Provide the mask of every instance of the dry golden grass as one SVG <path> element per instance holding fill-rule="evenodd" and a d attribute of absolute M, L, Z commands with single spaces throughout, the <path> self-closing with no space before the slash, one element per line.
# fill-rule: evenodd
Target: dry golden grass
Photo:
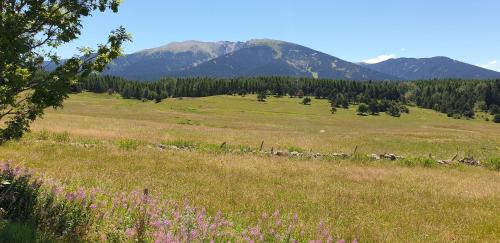
<path fill-rule="evenodd" d="M 21 141 L 8 143 L 0 148 L 0 160 L 10 159 L 64 181 L 69 184 L 104 188 L 113 191 L 149 188 L 156 194 L 179 201 L 187 199 L 197 206 L 206 208 L 212 213 L 221 210 L 235 223 L 245 225 L 254 224 L 263 212 L 279 210 L 285 214 L 299 213 L 309 232 L 314 232 L 319 221 L 324 220 L 335 233 L 344 238 L 356 238 L 364 242 L 450 242 L 496 242 L 500 236 L 500 174 L 480 167 L 455 166 L 443 167 L 404 166 L 398 163 L 349 160 L 306 159 L 271 157 L 266 155 L 191 151 L 162 151 L 147 145 L 160 142 L 180 139 L 208 144 L 219 144 L 223 141 L 233 144 L 257 147 L 263 139 L 268 150 L 271 146 L 285 148 L 291 146 L 323 152 L 351 152 L 355 145 L 360 145 L 360 153 L 392 152 L 412 157 L 425 156 L 429 153 L 446 158 L 459 151 L 472 154 L 484 160 L 500 155 L 500 126 L 482 121 L 453 120 L 432 111 L 413 108 L 411 114 L 398 119 L 382 115 L 375 117 L 357 117 L 352 110 L 340 110 L 338 114 L 330 115 L 327 102 L 314 100 L 311 106 L 299 105 L 299 100 L 286 98 L 271 99 L 265 104 L 257 103 L 254 97 L 214 97 L 195 99 L 169 100 L 160 104 L 145 103 L 102 95 L 84 94 L 70 97 L 63 110 L 48 112 L 45 118 L 34 124 L 34 131 L 68 132 L 70 141 L 40 140 L 37 134 L 32 134 Z M 132 139 L 140 144 L 136 149 L 125 149 L 116 144 L 124 138 Z M 69 142 L 96 143 L 97 147 L 89 148 L 75 146 Z"/>
<path fill-rule="evenodd" d="M 500 154 L 500 125 L 480 120 L 454 120 L 434 111 L 412 108 L 410 115 L 404 115 L 400 118 L 393 118 L 386 115 L 363 117 L 356 116 L 354 110 L 340 110 L 334 115 L 329 114 L 329 104 L 324 100 L 313 100 L 313 105 L 309 106 L 300 105 L 298 99 L 282 98 L 272 98 L 266 103 L 258 103 L 252 95 L 244 98 L 231 96 L 199 98 L 186 98 L 182 100 L 170 100 L 159 104 L 145 103 L 101 95 L 85 94 L 73 97 L 65 103 L 65 108 L 56 112 L 49 110 L 45 119 L 38 121 L 33 127 L 35 131 L 44 128 L 53 131 L 67 131 L 74 135 L 89 136 L 105 139 L 131 138 L 151 142 L 179 139 L 218 144 L 224 141 L 235 144 L 258 146 L 263 139 L 267 147 L 284 147 L 294 146 L 321 152 L 350 152 L 358 144 L 361 152 L 368 153 L 392 152 L 408 156 L 426 156 L 430 153 L 439 157 L 451 157 L 457 152 L 470 153 L 479 158 L 488 158 L 495 154 Z"/>

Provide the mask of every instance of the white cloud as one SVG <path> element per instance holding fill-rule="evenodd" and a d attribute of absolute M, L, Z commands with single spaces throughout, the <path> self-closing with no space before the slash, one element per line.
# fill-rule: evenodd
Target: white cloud
<path fill-rule="evenodd" d="M 478 66 L 489 69 L 491 68 L 495 68 L 493 67 L 497 66 L 498 62 L 497 60 L 493 60 L 491 61 L 490 61 L 486 64 L 480 64 L 476 65 Z"/>
<path fill-rule="evenodd" d="M 386 55 L 381 55 L 374 58 L 363 60 L 362 62 L 366 63 L 371 64 L 377 63 L 385 61 L 389 59 L 395 58 L 397 57 L 393 54 L 384 54 Z"/>
<path fill-rule="evenodd" d="M 400 49 L 400 51 L 405 52 L 407 49 L 403 47 L 403 48 Z"/>

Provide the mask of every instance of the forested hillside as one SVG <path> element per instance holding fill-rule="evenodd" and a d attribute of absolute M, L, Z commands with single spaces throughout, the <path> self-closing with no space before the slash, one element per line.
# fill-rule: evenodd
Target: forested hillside
<path fill-rule="evenodd" d="M 99 93 L 119 93 L 123 98 L 132 99 L 154 100 L 158 102 L 170 97 L 201 97 L 217 95 L 235 95 L 258 94 L 280 96 L 313 96 L 318 99 L 328 99 L 334 104 L 341 106 L 364 103 L 378 107 L 379 112 L 389 108 L 387 104 L 392 102 L 432 109 L 456 117 L 474 118 L 476 111 L 488 112 L 493 115 L 500 114 L 500 80 L 452 80 L 430 81 L 396 82 L 363 82 L 336 80 L 300 78 L 270 77 L 222 79 L 208 78 L 169 78 L 149 83 L 130 81 L 115 77 L 105 76 L 93 76 L 84 80 L 73 87 L 73 92 L 88 91 Z"/>

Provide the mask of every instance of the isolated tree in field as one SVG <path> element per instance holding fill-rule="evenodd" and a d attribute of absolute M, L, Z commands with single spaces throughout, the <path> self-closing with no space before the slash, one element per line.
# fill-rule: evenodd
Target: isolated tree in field
<path fill-rule="evenodd" d="M 371 115 L 377 115 L 379 112 L 377 101 L 373 100 L 371 100 L 368 106 L 369 111 Z"/>
<path fill-rule="evenodd" d="M 267 94 L 266 93 L 268 92 L 264 91 L 260 91 L 257 95 L 257 100 L 260 102 L 265 102 L 267 98 Z"/>
<path fill-rule="evenodd" d="M 81 21 L 83 17 L 91 16 L 92 12 L 111 10 L 116 13 L 120 0 L 81 0 L 77 1 L 59 0 L 2 0 L 0 4 L 0 143 L 13 139 L 20 138 L 24 132 L 28 131 L 30 123 L 43 114 L 44 109 L 48 107 L 61 107 L 63 101 L 67 96 L 71 85 L 95 71 L 102 71 L 110 61 L 121 54 L 121 44 L 131 39 L 122 26 L 111 33 L 106 44 L 99 45 L 97 49 L 81 48 L 80 55 L 61 62 L 54 50 L 59 46 L 77 39 L 81 33 L 82 26 Z M 42 69 L 49 62 L 56 67 L 53 71 L 47 72 Z"/>
<path fill-rule="evenodd" d="M 302 102 L 302 104 L 306 105 L 310 105 L 311 103 L 311 98 L 307 97 L 305 97 Z"/>
<path fill-rule="evenodd" d="M 364 104 L 366 103 L 362 103 L 358 105 L 357 111 L 358 115 L 367 115 L 365 114 L 369 112 L 369 108 L 368 105 Z"/>

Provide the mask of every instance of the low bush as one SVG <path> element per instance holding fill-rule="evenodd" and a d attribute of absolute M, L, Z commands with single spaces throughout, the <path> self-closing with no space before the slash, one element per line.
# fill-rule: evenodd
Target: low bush
<path fill-rule="evenodd" d="M 90 211 L 93 201 L 86 196 L 85 192 L 81 190 L 77 193 L 69 193 L 65 194 L 58 188 L 46 185 L 40 180 L 34 178 L 29 172 L 18 167 L 13 168 L 9 162 L 2 165 L 0 176 L 1 183 L 0 190 L 0 209 L 3 213 L 1 219 L 10 222 L 32 225 L 42 233 L 36 237 L 49 238 L 58 238 L 73 241 L 78 241 L 84 238 L 93 222 L 93 217 Z"/>

